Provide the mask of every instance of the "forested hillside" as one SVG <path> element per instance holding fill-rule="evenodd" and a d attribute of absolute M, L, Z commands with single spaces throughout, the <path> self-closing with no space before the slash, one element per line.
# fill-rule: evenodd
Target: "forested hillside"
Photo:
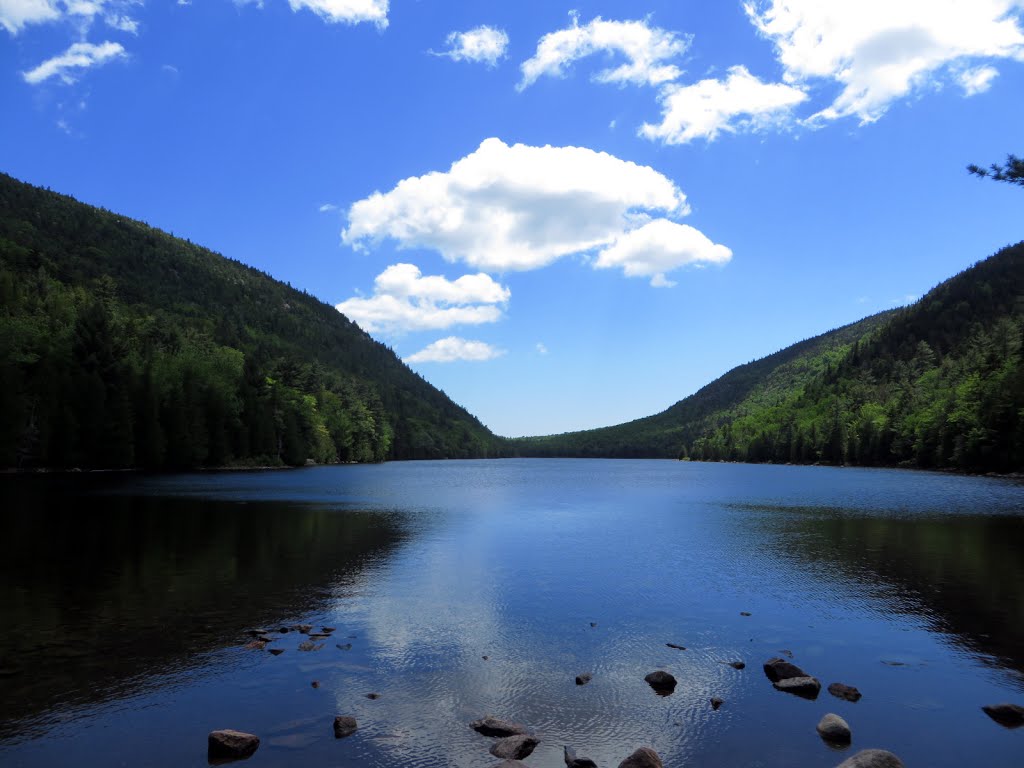
<path fill-rule="evenodd" d="M 735 411 L 729 420 L 684 447 L 693 458 L 892 465 L 982 471 L 1018 471 L 1024 468 L 1024 361 L 1021 354 L 1024 331 L 1024 242 L 1005 249 L 936 287 L 912 306 L 898 312 L 878 330 L 862 338 L 820 375 L 810 378 L 778 402 Z"/>
<path fill-rule="evenodd" d="M 912 307 L 881 314 L 793 346 L 764 359 L 737 368 L 658 415 L 614 427 L 512 441 L 520 455 L 559 456 L 640 456 L 783 463 L 820 463 L 955 469 L 965 471 L 1019 471 L 1024 469 L 1024 245 L 1009 247 L 936 287 Z"/>
<path fill-rule="evenodd" d="M 619 425 L 591 430 L 539 437 L 520 438 L 510 441 L 520 456 L 632 457 L 677 458 L 683 446 L 759 404 L 773 404 L 784 398 L 803 382 L 839 360 L 855 341 L 887 320 L 893 313 L 883 313 L 798 343 L 759 360 L 737 367 L 661 413 Z"/>
<path fill-rule="evenodd" d="M 0 467 L 125 467 L 172 468 L 245 464 L 273 465 L 414 458 L 498 456 L 503 442 L 332 307 L 246 266 L 143 224 L 0 175 Z"/>

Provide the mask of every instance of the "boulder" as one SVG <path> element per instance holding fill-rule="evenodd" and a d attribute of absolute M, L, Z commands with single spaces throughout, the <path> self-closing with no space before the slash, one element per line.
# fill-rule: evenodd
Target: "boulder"
<path fill-rule="evenodd" d="M 529 730 L 523 725 L 502 720 L 488 715 L 471 723 L 470 728 L 485 736 L 498 737 L 504 737 L 522 735 L 529 735 Z"/>
<path fill-rule="evenodd" d="M 596 764 L 592 759 L 584 757 L 578 757 L 574 749 L 565 745 L 563 750 L 565 763 L 568 768 L 597 768 Z"/>
<path fill-rule="evenodd" d="M 677 684 L 676 678 L 668 672 L 661 670 L 657 670 L 646 675 L 644 679 L 659 695 L 667 695 L 673 692 Z"/>
<path fill-rule="evenodd" d="M 733 661 L 729 662 L 724 662 L 733 668 L 737 670 L 741 670 L 745 669 L 745 662 L 739 661 Z"/>
<path fill-rule="evenodd" d="M 580 686 L 584 685 L 588 683 L 592 680 L 592 675 L 589 673 L 584 673 L 575 677 L 575 681 L 576 685 Z"/>
<path fill-rule="evenodd" d="M 714 697 L 709 700 L 713 710 L 717 711 L 724 703 L 723 699 L 716 697 Z"/>
<path fill-rule="evenodd" d="M 832 713 L 823 716 L 817 726 L 817 731 L 823 740 L 834 744 L 841 745 L 849 744 L 852 739 L 852 734 L 848 723 L 841 717 Z"/>
<path fill-rule="evenodd" d="M 874 749 L 869 749 L 860 751 L 841 763 L 837 768 L 905 768 L 904 763 L 892 753 L 884 750 Z"/>
<path fill-rule="evenodd" d="M 817 679 L 809 676 L 802 676 L 783 679 L 772 684 L 777 690 L 793 694 L 813 700 L 816 699 L 820 691 L 821 685 Z"/>
<path fill-rule="evenodd" d="M 539 742 L 535 737 L 528 735 L 515 735 L 502 738 L 493 743 L 489 751 L 493 756 L 509 760 L 518 760 L 529 756 L 534 750 Z"/>
<path fill-rule="evenodd" d="M 297 650 L 306 652 L 317 651 L 323 648 L 323 643 L 318 644 L 310 640 L 306 640 L 297 646 Z"/>
<path fill-rule="evenodd" d="M 834 696 L 852 702 L 858 702 L 863 696 L 856 687 L 850 686 L 840 683 L 833 683 L 828 686 L 828 692 Z"/>
<path fill-rule="evenodd" d="M 260 740 L 256 735 L 229 729 L 211 731 L 208 736 L 208 757 L 213 760 L 234 759 L 242 759 L 250 757 L 259 748 Z"/>
<path fill-rule="evenodd" d="M 344 738 L 349 736 L 356 732 L 358 728 L 357 722 L 354 717 L 346 716 L 337 716 L 334 720 L 333 726 L 335 738 Z"/>
<path fill-rule="evenodd" d="M 663 768 L 662 762 L 659 756 L 653 749 L 646 747 L 641 747 L 620 763 L 619 768 Z"/>
<path fill-rule="evenodd" d="M 763 668 L 766 675 L 773 683 L 790 678 L 808 677 L 807 673 L 797 666 L 780 657 L 775 657 L 764 663 Z"/>
<path fill-rule="evenodd" d="M 1016 728 L 1024 725 L 1024 707 L 1014 704 L 1005 703 L 994 705 L 988 705 L 981 707 L 987 715 L 998 723 L 1009 728 Z"/>

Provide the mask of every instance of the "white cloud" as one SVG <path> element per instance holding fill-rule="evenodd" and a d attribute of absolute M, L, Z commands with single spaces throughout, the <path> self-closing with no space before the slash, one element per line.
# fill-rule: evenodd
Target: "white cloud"
<path fill-rule="evenodd" d="M 396 333 L 447 328 L 452 326 L 495 322 L 502 318 L 503 307 L 511 297 L 509 289 L 499 284 L 486 274 L 464 275 L 453 281 L 440 276 L 422 276 L 419 268 L 411 264 L 396 264 L 389 267 L 375 279 L 374 295 L 368 298 L 354 297 L 338 304 L 336 308 L 370 332 Z"/>
<path fill-rule="evenodd" d="M 371 22 L 381 29 L 388 27 L 388 20 L 389 0 L 289 0 L 289 4 L 292 10 L 296 12 L 304 8 L 309 9 L 328 22 L 354 24 L 362 22 Z"/>
<path fill-rule="evenodd" d="M 691 85 L 665 85 L 660 96 L 663 116 L 660 124 L 645 123 L 639 131 L 642 136 L 669 144 L 684 144 L 699 138 L 712 142 L 721 131 L 735 132 L 761 130 L 785 124 L 789 119 L 793 108 L 807 99 L 807 95 L 798 88 L 782 83 L 764 83 L 742 66 L 735 66 L 729 69 L 725 80 L 707 79 Z"/>
<path fill-rule="evenodd" d="M 816 79 L 833 79 L 843 88 L 832 104 L 811 118 L 819 121 L 854 116 L 867 124 L 880 118 L 894 101 L 941 82 L 958 67 L 977 59 L 1024 58 L 1024 31 L 1021 27 L 1021 0 L 818 0 L 751 0 L 743 6 L 758 31 L 775 44 L 786 82 L 799 84 Z"/>
<path fill-rule="evenodd" d="M 60 19 L 61 11 L 54 0 L 0 0 L 0 24 L 12 35 L 16 35 L 25 25 L 43 23 Z"/>
<path fill-rule="evenodd" d="M 82 42 L 72 44 L 64 53 L 43 62 L 35 68 L 22 74 L 25 81 L 34 85 L 56 76 L 66 83 L 71 83 L 75 81 L 74 72 L 88 69 L 118 58 L 126 57 L 124 49 L 120 44 L 107 41 L 98 45 Z"/>
<path fill-rule="evenodd" d="M 539 40 L 535 55 L 521 64 L 522 79 L 517 87 L 521 91 L 543 76 L 564 77 L 567 67 L 577 60 L 599 53 L 620 54 L 628 60 L 618 67 L 601 70 L 594 78 L 598 82 L 623 84 L 656 85 L 676 79 L 682 72 L 677 66 L 666 62 L 684 53 L 689 45 L 689 39 L 659 28 L 650 26 L 647 21 L 607 21 L 598 16 L 588 24 L 580 26 L 576 13 L 572 15 L 572 26 L 545 35 Z"/>
<path fill-rule="evenodd" d="M 613 244 L 599 253 L 594 266 L 601 269 L 620 267 L 626 276 L 650 277 L 652 287 L 670 287 L 675 284 L 665 277 L 665 273 L 688 265 L 725 264 L 732 259 L 731 249 L 714 243 L 701 232 L 687 225 L 661 219 L 651 222 L 624 235 Z"/>
<path fill-rule="evenodd" d="M 452 336 L 435 341 L 423 349 L 404 359 L 408 363 L 436 362 L 443 363 L 461 361 L 485 361 L 493 359 L 505 354 L 504 350 L 498 349 L 482 341 L 468 340 Z"/>
<path fill-rule="evenodd" d="M 517 145 L 509 146 L 492 137 L 471 154 L 453 164 L 449 170 L 401 180 L 389 193 L 376 193 L 350 206 L 347 228 L 342 231 L 343 242 L 360 249 L 390 237 L 402 248 L 427 248 L 439 251 L 447 261 L 462 261 L 485 271 L 534 270 L 567 256 L 609 246 L 626 233 L 648 222 L 653 212 L 676 216 L 688 213 L 684 194 L 673 182 L 653 169 L 585 148 Z"/>
<path fill-rule="evenodd" d="M 138 35 L 139 22 L 125 15 L 111 14 L 104 18 L 106 24 L 112 28 L 134 35 Z"/>
<path fill-rule="evenodd" d="M 538 354 L 545 356 L 549 354 L 549 350 L 543 342 L 539 342 L 535 345 L 535 349 Z"/>
<path fill-rule="evenodd" d="M 337 210 L 338 206 L 334 204 L 330 203 L 325 203 L 318 207 L 319 212 L 324 213 L 331 212 Z"/>
<path fill-rule="evenodd" d="M 999 72 L 994 67 L 988 66 L 981 66 L 961 71 L 957 76 L 957 81 L 964 91 L 965 96 L 971 96 L 986 92 L 991 86 L 993 80 L 998 76 Z"/>
<path fill-rule="evenodd" d="M 505 56 L 509 40 L 508 36 L 503 30 L 484 25 L 464 32 L 455 31 L 449 34 L 446 40 L 447 50 L 436 55 L 446 56 L 455 61 L 464 61 L 484 63 L 492 67 L 496 65 L 499 60 Z"/>

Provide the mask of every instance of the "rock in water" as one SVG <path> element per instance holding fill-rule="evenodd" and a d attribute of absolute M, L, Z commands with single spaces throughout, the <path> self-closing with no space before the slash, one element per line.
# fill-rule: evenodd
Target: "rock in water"
<path fill-rule="evenodd" d="M 242 759 L 250 757 L 259 747 L 260 739 L 255 735 L 229 729 L 211 731 L 208 736 L 208 757 L 215 760 L 226 759 Z"/>
<path fill-rule="evenodd" d="M 877 749 L 867 749 L 857 753 L 841 763 L 837 768 L 905 768 L 903 762 L 891 752 Z"/>
<path fill-rule="evenodd" d="M 273 648 L 268 650 L 271 654 L 276 656 L 282 654 L 284 651 L 284 649 Z"/>
<path fill-rule="evenodd" d="M 636 750 L 635 752 L 620 763 L 619 768 L 663 768 L 663 764 L 658 755 L 653 749 L 647 747 L 643 747 Z"/>
<path fill-rule="evenodd" d="M 539 742 L 536 738 L 529 735 L 516 735 L 502 738 L 495 742 L 489 750 L 491 754 L 497 757 L 509 760 L 518 760 L 529 756 L 534 750 Z"/>
<path fill-rule="evenodd" d="M 492 768 L 530 768 L 528 765 L 518 760 L 505 760 L 490 767 Z"/>
<path fill-rule="evenodd" d="M 724 662 L 733 668 L 737 670 L 741 670 L 745 669 L 745 663 L 741 661 L 734 661 L 730 662 Z"/>
<path fill-rule="evenodd" d="M 367 698 L 371 700 L 376 700 L 380 698 L 381 694 L 375 692 L 371 692 L 371 693 L 366 694 L 366 698 Z"/>
<path fill-rule="evenodd" d="M 830 713 L 823 716 L 821 720 L 817 726 L 817 730 L 822 739 L 831 743 L 838 744 L 849 744 L 852 738 L 852 734 L 848 723 L 841 717 L 835 714 Z"/>
<path fill-rule="evenodd" d="M 317 644 L 312 641 L 308 640 L 303 642 L 298 645 L 297 650 L 307 652 L 317 651 L 323 648 L 323 643 Z"/>
<path fill-rule="evenodd" d="M 858 702 L 863 696 L 856 687 L 850 686 L 840 683 L 833 683 L 828 686 L 829 693 L 839 698 L 852 702 Z"/>
<path fill-rule="evenodd" d="M 713 697 L 710 701 L 713 710 L 717 711 L 724 703 L 723 699 L 717 697 Z"/>
<path fill-rule="evenodd" d="M 766 675 L 773 683 L 782 680 L 790 678 L 807 677 L 807 673 L 797 666 L 779 657 L 775 657 L 764 663 L 763 668 Z"/>
<path fill-rule="evenodd" d="M 1024 707 L 1014 704 L 1005 703 L 1001 704 L 983 706 L 982 709 L 987 715 L 998 723 L 1009 728 L 1017 728 L 1024 724 Z"/>
<path fill-rule="evenodd" d="M 346 651 L 351 650 L 353 644 L 349 643 L 345 643 L 347 644 L 336 644 L 338 649 Z"/>
<path fill-rule="evenodd" d="M 596 764 L 592 759 L 584 757 L 578 757 L 574 749 L 568 746 L 564 746 L 564 762 L 568 768 L 597 768 Z"/>
<path fill-rule="evenodd" d="M 357 722 L 354 717 L 346 716 L 337 716 L 334 720 L 333 726 L 335 738 L 344 738 L 349 736 L 356 732 L 358 728 Z"/>
<path fill-rule="evenodd" d="M 678 644 L 672 643 L 666 643 L 666 646 L 673 649 L 682 650 L 686 650 L 686 647 Z"/>
<path fill-rule="evenodd" d="M 576 685 L 580 686 L 584 685 L 588 683 L 592 680 L 592 675 L 589 673 L 584 673 L 575 677 Z"/>
<path fill-rule="evenodd" d="M 487 716 L 472 722 L 469 726 L 482 735 L 494 737 L 504 737 L 522 735 L 529 735 L 529 730 L 523 725 L 501 720 L 491 716 Z"/>
<path fill-rule="evenodd" d="M 660 695 L 668 695 L 672 693 L 677 685 L 677 681 L 675 677 L 669 673 L 662 670 L 657 670 L 645 676 L 644 680 Z"/>
<path fill-rule="evenodd" d="M 787 678 L 772 684 L 777 690 L 797 695 L 812 700 L 816 699 L 820 691 L 821 685 L 817 679 L 809 676 L 797 677 Z"/>

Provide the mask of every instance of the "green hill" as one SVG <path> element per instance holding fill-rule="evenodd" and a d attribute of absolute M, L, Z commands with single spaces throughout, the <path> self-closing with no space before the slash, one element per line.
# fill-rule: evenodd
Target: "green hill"
<path fill-rule="evenodd" d="M 957 469 L 965 471 L 1017 471 L 1024 468 L 1024 242 L 1005 249 L 936 287 L 911 307 L 877 315 L 798 344 L 756 362 L 739 367 L 660 414 L 614 427 L 512 441 L 519 455 L 550 456 L 672 457 L 760 462 L 822 463 Z"/>
<path fill-rule="evenodd" d="M 0 461 L 0 466 L 103 467 L 181 467 L 458 457 L 499 456 L 502 441 L 332 307 L 247 266 L 137 222 L 0 174 Z"/>

